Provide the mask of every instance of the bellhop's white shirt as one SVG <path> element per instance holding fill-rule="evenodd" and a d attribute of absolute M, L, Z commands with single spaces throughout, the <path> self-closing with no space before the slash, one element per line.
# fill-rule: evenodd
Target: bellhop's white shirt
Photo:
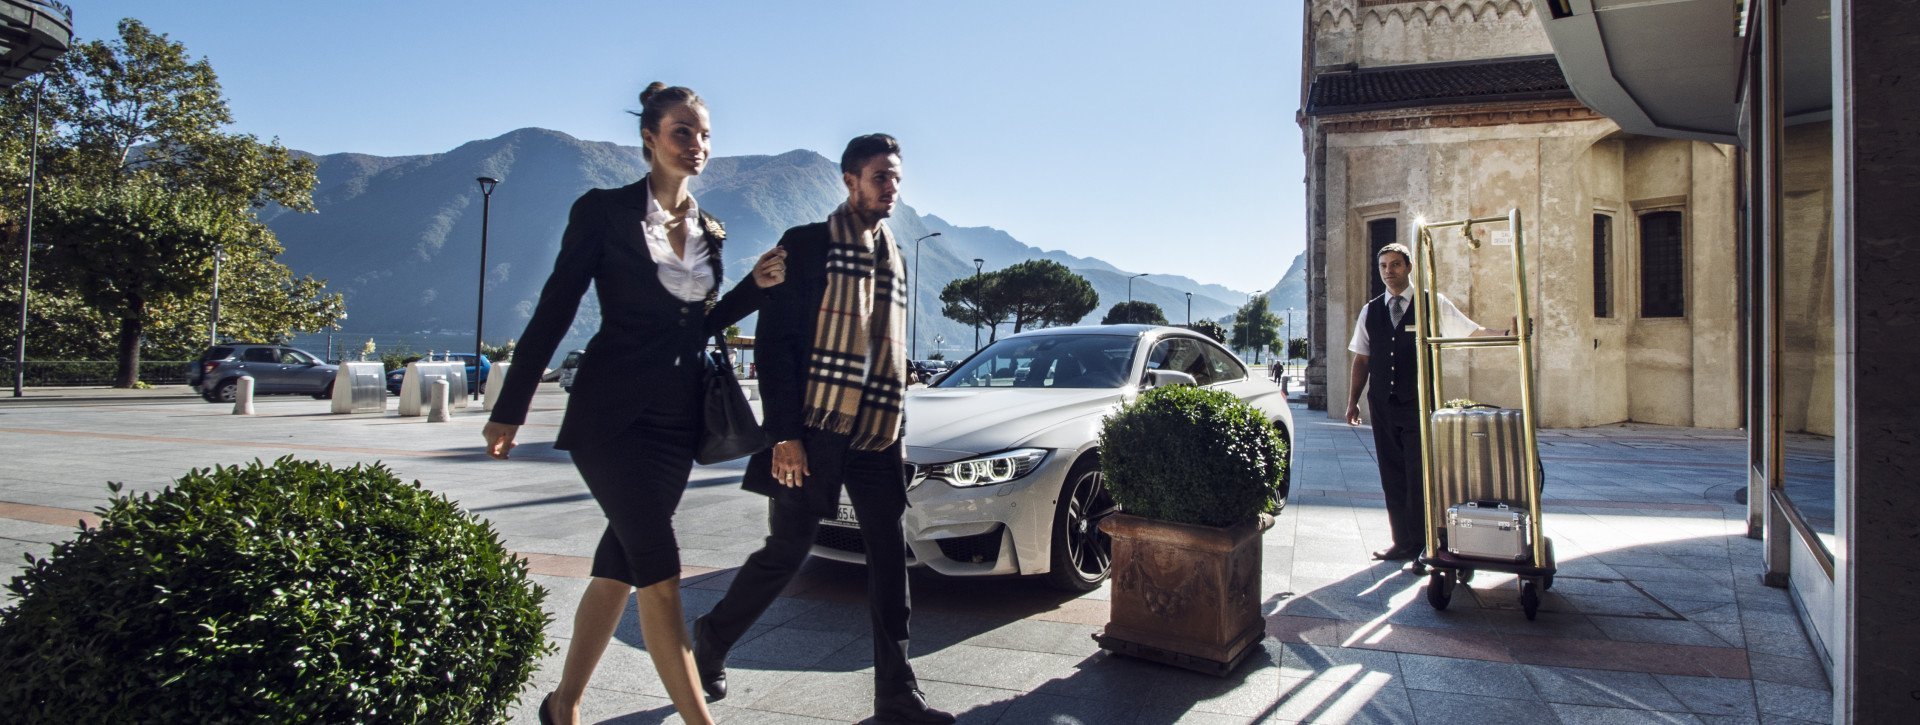
<path fill-rule="evenodd" d="M 1464 314 L 1444 294 L 1436 294 L 1440 337 L 1466 337 L 1480 329 L 1479 325 Z M 1366 317 L 1373 309 L 1371 299 L 1362 309 L 1356 320 L 1353 337 L 1350 342 L 1349 351 L 1356 354 L 1367 355 L 1371 354 L 1369 334 L 1367 330 Z M 1398 297 L 1403 300 L 1404 306 L 1400 324 L 1410 330 L 1414 324 L 1413 291 L 1410 284 Z M 1390 291 L 1384 303 L 1390 312 L 1394 296 Z"/>
<path fill-rule="evenodd" d="M 717 283 L 713 276 L 709 250 L 697 203 L 690 198 L 682 223 L 687 231 L 683 255 L 674 255 L 666 226 L 673 218 L 673 213 L 665 210 L 655 198 L 649 185 L 647 189 L 646 215 L 642 223 L 643 231 L 651 256 L 657 267 L 659 280 L 669 293 L 682 301 L 695 302 L 704 300 Z"/>

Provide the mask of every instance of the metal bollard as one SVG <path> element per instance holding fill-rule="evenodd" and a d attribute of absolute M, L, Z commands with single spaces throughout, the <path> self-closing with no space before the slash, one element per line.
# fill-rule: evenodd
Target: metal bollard
<path fill-rule="evenodd" d="M 505 378 L 511 366 L 511 362 L 498 362 L 491 364 L 486 376 L 483 393 L 483 410 L 492 411 L 495 402 L 504 386 Z"/>
<path fill-rule="evenodd" d="M 253 401 L 255 379 L 249 375 L 242 375 L 236 379 L 234 407 L 231 414 L 238 415 L 255 415 Z"/>
<path fill-rule="evenodd" d="M 428 422 L 446 422 L 450 421 L 449 404 L 451 385 L 446 379 L 434 380 L 430 397 L 430 407 L 428 417 Z"/>

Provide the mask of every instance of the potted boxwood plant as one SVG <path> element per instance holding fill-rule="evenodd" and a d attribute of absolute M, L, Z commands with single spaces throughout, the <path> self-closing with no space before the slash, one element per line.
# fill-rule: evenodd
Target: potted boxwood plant
<path fill-rule="evenodd" d="M 1285 501 L 1286 444 L 1263 414 L 1227 392 L 1183 386 L 1169 386 L 1152 389 L 1105 421 L 1101 439 L 1103 479 L 1122 511 L 1101 523 L 1112 539 L 1112 591 L 1110 622 L 1095 638 L 1104 649 L 1218 675 L 1228 674 L 1258 647 L 1264 628 L 1261 612 L 1261 536 Z"/>

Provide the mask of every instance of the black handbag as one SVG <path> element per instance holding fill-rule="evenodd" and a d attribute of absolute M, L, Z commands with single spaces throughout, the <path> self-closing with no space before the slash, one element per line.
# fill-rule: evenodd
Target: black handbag
<path fill-rule="evenodd" d="M 770 441 L 754 414 L 729 361 L 730 355 L 723 336 L 714 335 L 716 350 L 710 350 L 703 355 L 705 363 L 703 406 L 704 412 L 703 428 L 695 459 L 700 464 L 711 464 L 752 455 L 768 448 Z"/>

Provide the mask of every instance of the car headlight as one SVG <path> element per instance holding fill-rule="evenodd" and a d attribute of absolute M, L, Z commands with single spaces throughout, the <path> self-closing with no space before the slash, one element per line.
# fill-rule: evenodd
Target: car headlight
<path fill-rule="evenodd" d="M 1036 468 L 1048 456 L 1048 451 L 1041 449 L 1017 449 L 981 457 L 927 467 L 926 477 L 939 479 L 955 487 L 971 487 L 1006 483 L 1023 477 Z"/>

